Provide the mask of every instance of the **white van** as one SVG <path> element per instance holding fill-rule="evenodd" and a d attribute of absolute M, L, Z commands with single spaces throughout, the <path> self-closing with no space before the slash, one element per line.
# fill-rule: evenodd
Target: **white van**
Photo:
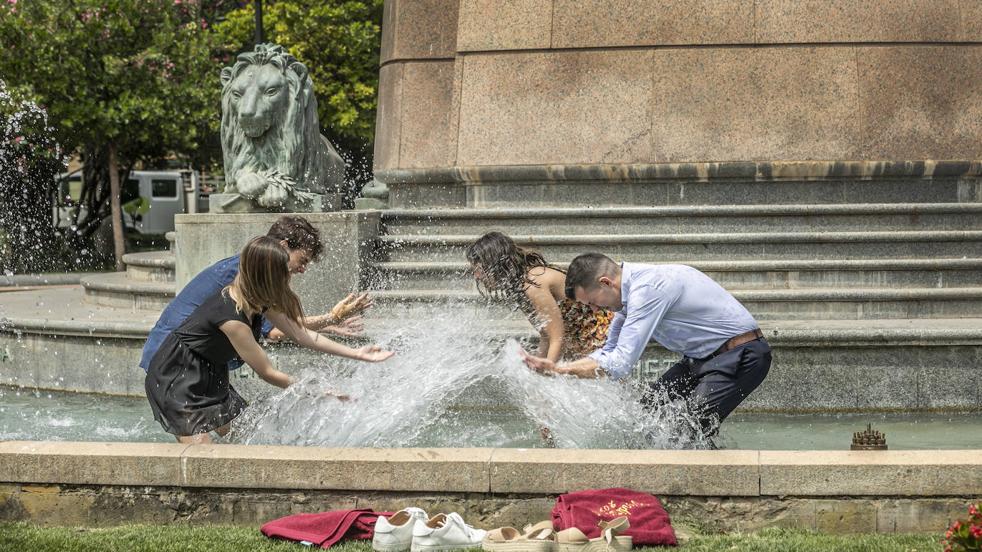
<path fill-rule="evenodd" d="M 199 190 L 197 172 L 191 171 L 131 171 L 129 177 L 121 186 L 121 201 L 125 226 L 142 234 L 162 234 L 174 230 L 174 215 L 197 211 L 199 203 Z M 82 188 L 82 176 L 80 170 L 60 177 L 61 182 L 59 198 L 53 214 L 60 227 L 67 227 L 76 199 L 80 197 Z"/>

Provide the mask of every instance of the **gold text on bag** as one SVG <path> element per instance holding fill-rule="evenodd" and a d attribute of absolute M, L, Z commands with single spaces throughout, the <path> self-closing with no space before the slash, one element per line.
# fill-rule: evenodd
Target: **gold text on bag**
<path fill-rule="evenodd" d="M 650 506 L 650 503 L 640 503 L 634 500 L 618 505 L 615 501 L 611 500 L 610 502 L 594 512 L 598 517 L 610 517 L 623 516 L 630 517 L 633 509 L 640 507 Z"/>

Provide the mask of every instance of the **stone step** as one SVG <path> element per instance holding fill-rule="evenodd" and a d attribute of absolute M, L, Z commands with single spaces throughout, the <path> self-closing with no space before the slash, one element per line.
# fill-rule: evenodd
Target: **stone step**
<path fill-rule="evenodd" d="M 555 208 L 447 209 L 389 210 L 382 213 L 385 233 L 392 236 L 403 235 L 469 234 L 497 230 L 510 235 L 554 235 L 615 232 L 627 234 L 663 234 L 720 232 L 803 231 L 900 231 L 923 230 L 982 230 L 982 203 L 942 203 L 920 204 L 901 204 L 758 205 L 682 206 L 600 208 Z"/>
<path fill-rule="evenodd" d="M 964 287 L 958 288 L 840 288 L 768 289 L 730 289 L 731 293 L 759 320 L 789 319 L 840 320 L 939 318 L 967 318 L 982 317 L 982 287 Z M 475 291 L 419 290 L 380 290 L 372 293 L 381 312 L 393 306 L 419 304 L 433 304 L 445 312 L 466 309 L 466 314 L 479 316 L 482 309 L 492 308 L 486 314 L 487 318 L 504 317 L 515 318 L 520 316 L 492 303 Z"/>
<path fill-rule="evenodd" d="M 741 406 L 741 410 L 842 411 L 969 409 L 982 409 L 982 373 L 977 366 L 982 355 L 982 318 L 966 319 L 858 320 L 829 320 L 821 321 L 786 319 L 761 321 L 761 327 L 774 349 L 774 362 L 765 383 Z M 0 371 L 0 385 L 143 396 L 143 372 L 136 368 L 144 342 L 159 313 L 105 307 L 84 302 L 79 288 L 51 288 L 5 294 L 0 304 L 0 348 L 10 359 Z M 387 318 L 382 310 L 370 309 L 366 321 L 366 334 L 374 340 L 395 345 L 401 342 L 395 336 L 440 331 L 431 318 L 405 310 L 397 310 L 398 318 Z M 433 305 L 432 316 L 452 317 L 454 327 L 479 332 L 482 339 L 520 338 L 533 347 L 534 332 L 526 320 L 486 320 L 486 310 L 471 318 Z M 647 350 L 635 374 L 652 379 L 679 356 L 652 345 Z M 308 366 L 313 353 L 289 346 L 281 354 L 292 352 L 302 356 L 288 366 Z"/>
<path fill-rule="evenodd" d="M 551 207 L 557 204 L 591 206 L 716 205 L 738 204 L 743 205 L 798 204 L 982 202 L 978 164 L 968 161 L 926 162 L 917 167 L 909 163 L 853 162 L 817 162 L 781 163 L 717 163 L 633 165 L 554 165 L 457 167 L 453 169 L 401 169 L 376 172 L 376 177 L 386 182 L 390 191 L 389 204 L 391 208 L 465 207 L 476 208 L 514 207 L 519 208 Z"/>
<path fill-rule="evenodd" d="M 120 272 L 93 275 L 82 278 L 80 282 L 85 291 L 85 301 L 92 304 L 125 309 L 140 310 L 162 310 L 175 295 L 176 285 L 172 282 L 139 281 L 128 278 L 126 273 Z"/>
<path fill-rule="evenodd" d="M 960 231 L 872 232 L 775 232 L 658 234 L 585 234 L 542 236 L 512 236 L 519 245 L 537 250 L 552 262 L 568 261 L 582 252 L 598 251 L 620 260 L 643 262 L 672 262 L 684 260 L 739 260 L 792 258 L 811 259 L 921 258 L 982 258 L 982 231 Z M 391 262 L 428 261 L 461 261 L 467 248 L 479 235 L 459 235 L 379 236 L 381 260 Z"/>
<path fill-rule="evenodd" d="M 152 252 L 129 253 L 123 256 L 123 261 L 126 265 L 126 274 L 128 278 L 135 281 L 156 282 L 174 282 L 176 261 L 174 254 L 170 251 L 154 251 Z"/>
<path fill-rule="evenodd" d="M 786 318 L 761 321 L 760 326 L 769 342 L 791 345 L 819 347 L 832 344 L 853 347 L 876 344 L 896 345 L 931 342 L 939 346 L 982 345 L 982 317 L 974 318 L 895 319 L 850 320 L 846 319 L 832 319 L 820 321 Z M 401 316 L 395 317 L 376 309 L 369 310 L 365 317 L 366 333 L 371 336 L 383 335 L 398 332 L 407 334 L 432 332 L 432 328 L 424 325 L 406 324 L 406 320 L 425 318 L 431 314 L 428 306 L 421 304 L 394 306 Z M 538 334 L 524 317 L 520 314 L 506 319 L 482 318 L 474 320 L 489 333 L 501 338 L 534 339 Z M 471 326 L 471 320 L 464 320 L 464 326 Z M 651 348 L 658 348 L 656 343 Z"/>
<path fill-rule="evenodd" d="M 727 288 L 752 289 L 786 289 L 816 287 L 902 287 L 943 288 L 977 286 L 982 282 L 982 258 L 956 259 L 929 259 L 799 260 L 795 259 L 731 261 L 680 261 L 704 272 Z M 473 290 L 475 285 L 466 262 L 385 262 L 374 265 L 377 274 L 371 281 L 371 288 L 384 289 Z M 557 267 L 566 269 L 568 262 L 554 263 Z"/>

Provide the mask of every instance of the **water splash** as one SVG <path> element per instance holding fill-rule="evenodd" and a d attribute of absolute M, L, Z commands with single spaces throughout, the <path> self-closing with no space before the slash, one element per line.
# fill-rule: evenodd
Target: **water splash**
<path fill-rule="evenodd" d="M 519 343 L 476 316 L 463 318 L 445 305 L 404 306 L 389 312 L 388 319 L 399 321 L 400 326 L 376 327 L 372 338 L 383 346 L 398 351 L 397 356 L 382 364 L 373 365 L 314 355 L 298 375 L 298 383 L 283 392 L 273 390 L 259 397 L 233 425 L 230 441 L 246 444 L 310 445 L 344 447 L 526 447 L 599 448 L 704 448 L 709 444 L 686 405 L 669 401 L 655 411 L 646 411 L 641 405 L 637 386 L 605 380 L 586 380 L 569 377 L 547 377 L 531 372 L 519 358 Z M 323 394 L 329 388 L 352 397 L 345 402 Z"/>

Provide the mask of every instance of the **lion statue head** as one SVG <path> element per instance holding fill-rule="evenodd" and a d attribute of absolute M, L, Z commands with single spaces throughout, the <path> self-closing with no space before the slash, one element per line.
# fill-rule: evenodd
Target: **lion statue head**
<path fill-rule="evenodd" d="M 239 194 L 265 207 L 277 207 L 309 201 L 313 195 L 337 190 L 343 181 L 344 163 L 331 144 L 320 135 L 316 100 L 307 68 L 278 45 L 260 44 L 251 52 L 240 54 L 235 64 L 222 70 L 222 112 L 221 133 L 227 193 Z"/>

